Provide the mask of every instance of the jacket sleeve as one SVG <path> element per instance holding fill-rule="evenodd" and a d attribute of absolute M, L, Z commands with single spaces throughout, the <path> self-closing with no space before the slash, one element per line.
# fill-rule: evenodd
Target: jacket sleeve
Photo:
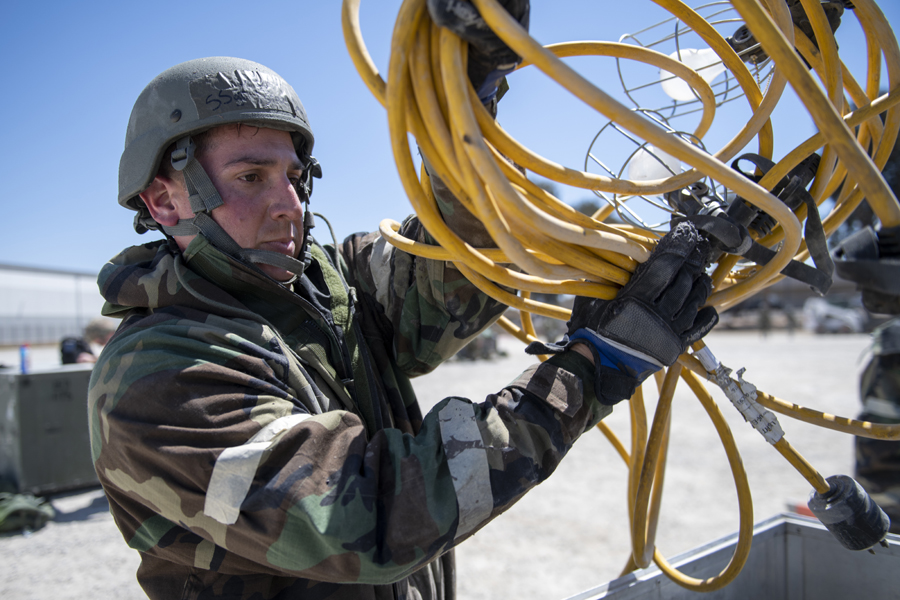
<path fill-rule="evenodd" d="M 411 377 L 427 373 L 455 354 L 470 340 L 497 320 L 507 307 L 483 293 L 466 279 L 453 263 L 416 257 L 397 249 L 384 240 L 378 232 L 349 236 L 342 245 L 341 250 L 350 283 L 371 308 L 369 316 L 381 321 L 381 328 L 392 333 L 396 363 L 406 375 Z M 440 179 L 432 176 L 432 186 L 443 217 L 448 226 L 465 241 L 476 247 L 491 247 L 495 245 L 482 224 L 454 197 Z M 400 234 L 416 241 L 433 245 L 437 243 L 413 215 L 402 224 Z"/>
<path fill-rule="evenodd" d="M 358 415 L 350 411 L 310 412 L 298 394 L 302 378 L 274 343 L 255 343 L 242 334 L 239 322 L 224 331 L 200 322 L 186 328 L 173 316 L 172 323 L 156 323 L 151 336 L 134 326 L 121 332 L 102 353 L 93 375 L 89 399 L 92 447 L 97 472 L 109 499 L 113 515 L 131 547 L 173 563 L 236 575 L 265 573 L 331 582 L 380 584 L 400 580 L 477 531 L 551 473 L 576 439 L 609 411 L 584 384 L 594 380 L 589 361 L 570 352 L 533 367 L 479 404 L 457 397 L 446 398 L 427 414 L 417 436 L 387 428 L 369 438 Z"/>

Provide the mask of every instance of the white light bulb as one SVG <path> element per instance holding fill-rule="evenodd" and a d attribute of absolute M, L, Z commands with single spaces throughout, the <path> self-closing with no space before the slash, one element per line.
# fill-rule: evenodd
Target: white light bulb
<path fill-rule="evenodd" d="M 711 83 L 716 77 L 725 71 L 725 67 L 718 55 L 710 48 L 702 49 L 682 49 L 679 57 L 679 51 L 673 52 L 670 57 L 683 63 L 698 73 L 707 83 Z M 660 74 L 660 79 L 663 90 L 673 100 L 685 102 L 697 99 L 691 88 L 685 81 L 669 72 L 661 69 Z"/>
<path fill-rule="evenodd" d="M 627 170 L 629 180 L 636 181 L 648 181 L 668 178 L 681 172 L 681 161 L 674 157 L 652 146 L 647 145 L 636 152 L 628 163 Z"/>

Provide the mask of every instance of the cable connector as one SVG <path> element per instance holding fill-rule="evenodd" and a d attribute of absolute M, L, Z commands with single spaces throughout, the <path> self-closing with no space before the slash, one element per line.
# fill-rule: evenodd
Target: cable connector
<path fill-rule="evenodd" d="M 813 513 L 843 546 L 851 550 L 866 550 L 880 542 L 883 547 L 887 543 L 883 540 L 890 530 L 890 519 L 858 482 L 846 475 L 835 475 L 827 479 L 830 489 L 825 495 L 814 491 L 810 496 L 808 506 Z"/>
<path fill-rule="evenodd" d="M 783 438 L 784 434 L 775 414 L 761 406 L 757 401 L 756 386 L 742 378 L 746 369 L 742 368 L 737 371 L 737 381 L 731 377 L 732 370 L 719 362 L 708 348 L 708 346 L 692 353 L 711 374 L 711 378 L 720 387 L 731 402 L 743 416 L 769 443 L 773 445 Z"/>
<path fill-rule="evenodd" d="M 757 401 L 756 387 L 743 379 L 744 367 L 737 371 L 737 382 L 730 377 L 731 370 L 722 364 L 716 373 L 716 381 L 726 394 L 734 405 L 744 417 L 772 446 L 784 437 L 784 433 L 774 413 L 762 407 Z"/>

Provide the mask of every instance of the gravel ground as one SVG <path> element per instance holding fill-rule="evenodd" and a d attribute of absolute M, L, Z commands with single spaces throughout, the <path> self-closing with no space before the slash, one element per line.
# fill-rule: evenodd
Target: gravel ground
<path fill-rule="evenodd" d="M 622 461 L 601 433 L 584 435 L 552 477 L 458 549 L 458 589 L 461 600 L 513 598 L 522 599 L 563 599 L 617 577 L 630 551 L 626 503 L 626 471 Z M 0 597 L 14 599 L 114 598 L 121 600 L 145 598 L 133 576 L 139 562 L 137 554 L 126 547 L 108 514 L 108 506 L 100 490 L 89 490 L 54 498 L 58 518 L 37 532 L 0 537 Z M 707 337 L 708 345 L 722 362 L 733 368 L 747 367 L 746 378 L 768 393 L 796 403 L 843 416 L 854 416 L 858 408 L 857 379 L 869 338 L 864 335 L 826 336 L 773 334 L 764 340 L 758 333 L 714 333 Z M 736 493 L 723 449 L 707 416 L 685 385 L 676 394 L 664 497 L 657 546 L 670 557 L 736 531 L 738 522 Z M 731 425 L 754 493 L 755 522 L 784 511 L 789 502 L 805 502 L 811 487 L 730 408 L 720 391 L 712 391 Z M 479 400 L 511 380 L 533 360 L 522 353 L 518 342 L 503 340 L 510 356 L 492 361 L 450 363 L 414 384 L 425 409 L 449 393 Z M 852 437 L 781 418 L 788 441 L 825 475 L 852 472 Z M 607 421 L 628 447 L 629 429 L 628 411 L 620 407 Z M 51 361 L 52 350 L 34 349 L 33 361 Z M 0 363 L 15 360 L 0 352 Z M 649 400 L 648 413 L 652 414 L 654 401 Z M 644 393 L 653 398 L 649 385 Z"/>

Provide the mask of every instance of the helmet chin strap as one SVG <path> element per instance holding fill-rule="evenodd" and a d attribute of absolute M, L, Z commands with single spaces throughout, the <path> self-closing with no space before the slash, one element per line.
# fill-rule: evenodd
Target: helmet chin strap
<path fill-rule="evenodd" d="M 303 236 L 299 254 L 300 260 L 283 254 L 266 250 L 241 248 L 227 232 L 211 218 L 210 212 L 224 203 L 201 164 L 194 156 L 196 147 L 189 135 L 178 140 L 171 157 L 172 167 L 183 173 L 190 204 L 195 217 L 188 219 L 181 219 L 173 226 L 160 225 L 162 229 L 168 236 L 187 236 L 201 233 L 214 247 L 264 275 L 266 274 L 256 266 L 261 264 L 275 267 L 292 273 L 293 277 L 286 281 L 277 281 L 283 285 L 290 285 L 302 275 L 313 259 L 309 250 L 310 231 L 315 225 L 313 216 L 309 209 L 309 200 L 312 189 L 312 176 L 321 177 L 321 168 L 315 158 L 309 157 L 297 190 L 304 207 L 304 219 Z"/>

